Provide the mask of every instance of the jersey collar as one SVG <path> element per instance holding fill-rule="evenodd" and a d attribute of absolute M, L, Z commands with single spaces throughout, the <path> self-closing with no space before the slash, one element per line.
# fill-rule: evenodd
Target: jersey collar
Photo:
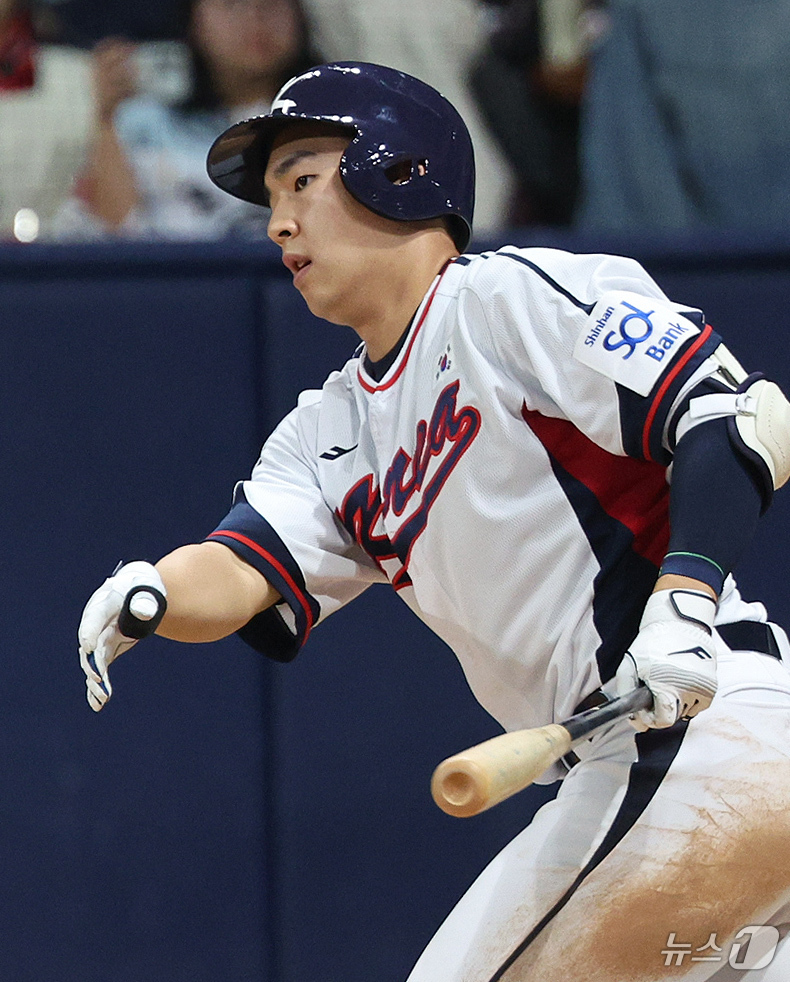
<path fill-rule="evenodd" d="M 372 393 L 387 390 L 396 383 L 405 368 L 415 341 L 426 318 L 444 274 L 454 260 L 450 259 L 444 265 L 411 323 L 393 350 L 377 362 L 371 362 L 364 351 L 359 363 L 357 371 L 358 381 L 365 391 Z M 392 377 L 384 381 L 398 359 L 403 351 L 402 359 Z M 374 368 L 375 372 L 370 372 L 368 366 Z M 383 373 L 380 369 L 384 366 Z"/>

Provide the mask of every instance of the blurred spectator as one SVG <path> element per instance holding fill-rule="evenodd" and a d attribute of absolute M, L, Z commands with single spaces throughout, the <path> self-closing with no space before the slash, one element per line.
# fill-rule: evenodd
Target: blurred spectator
<path fill-rule="evenodd" d="M 16 0 L 0 0 L 0 239 L 31 241 L 45 231 L 61 203 L 68 195 L 88 145 L 93 110 L 89 58 L 85 52 L 53 42 L 59 37 L 58 24 L 45 4 Z"/>
<path fill-rule="evenodd" d="M 305 22 L 296 0 L 189 0 L 184 9 L 185 33 L 191 80 L 187 96 L 172 104 L 156 90 L 161 84 L 161 73 L 146 75 L 140 64 L 140 48 L 116 38 L 99 43 L 93 56 L 97 109 L 94 144 L 74 194 L 58 216 L 55 232 L 60 239 L 131 238 L 185 239 L 214 239 L 228 235 L 265 236 L 265 218 L 260 209 L 225 195 L 208 180 L 204 163 L 211 143 L 231 121 L 265 112 L 283 82 L 318 59 L 308 51 Z"/>
<path fill-rule="evenodd" d="M 495 235 L 507 225 L 509 204 L 514 184 L 512 171 L 480 112 L 469 86 L 469 69 L 486 40 L 485 11 L 477 0 L 302 0 L 314 30 L 315 43 L 328 59 L 370 61 L 387 65 L 419 77 L 439 90 L 456 106 L 468 125 L 474 143 L 478 174 L 475 216 L 475 234 L 482 237 Z"/>
<path fill-rule="evenodd" d="M 481 108 L 517 176 L 518 185 L 510 216 L 513 224 L 569 225 L 576 205 L 579 183 L 578 146 L 580 107 L 586 71 L 586 58 L 592 3 L 588 0 L 482 0 L 491 12 L 493 26 L 488 45 L 472 70 L 471 83 Z"/>
<path fill-rule="evenodd" d="M 733 0 L 609 0 L 610 31 L 592 58 L 582 129 L 583 200 L 577 224 L 596 230 L 665 230 L 696 229 L 787 230 L 790 218 L 790 4 L 785 0 L 762 0 L 758 4 Z"/>

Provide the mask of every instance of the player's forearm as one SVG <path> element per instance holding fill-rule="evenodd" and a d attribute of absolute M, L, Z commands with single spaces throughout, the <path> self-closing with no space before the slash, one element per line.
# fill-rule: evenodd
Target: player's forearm
<path fill-rule="evenodd" d="M 697 426 L 679 441 L 674 457 L 670 511 L 671 535 L 667 556 L 662 567 L 662 582 L 667 574 L 703 581 L 718 595 L 725 576 L 734 569 L 752 539 L 760 515 L 761 498 L 758 486 L 745 459 L 734 450 L 727 434 L 726 420 L 719 419 Z"/>
<path fill-rule="evenodd" d="M 258 613 L 279 600 L 280 596 L 260 574 L 224 545 L 217 543 L 205 542 L 181 547 L 163 558 L 155 565 L 167 588 L 167 611 L 157 631 L 162 636 L 183 642 L 204 642 L 217 640 L 234 633 Z"/>

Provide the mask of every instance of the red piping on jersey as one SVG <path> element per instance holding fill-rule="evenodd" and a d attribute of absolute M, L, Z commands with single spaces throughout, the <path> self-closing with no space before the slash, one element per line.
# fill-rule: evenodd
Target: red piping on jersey
<path fill-rule="evenodd" d="M 231 530 L 221 530 L 210 533 L 207 537 L 208 539 L 226 537 L 236 540 L 255 551 L 276 569 L 294 593 L 305 613 L 307 620 L 307 624 L 304 641 L 306 641 L 314 623 L 312 611 L 303 593 L 285 568 L 272 554 L 265 550 L 253 540 L 241 534 Z"/>
<path fill-rule="evenodd" d="M 370 393 L 386 390 L 398 380 L 404 369 L 417 336 L 426 318 L 439 285 L 447 269 L 453 263 L 452 258 L 445 265 L 439 274 L 438 279 L 432 290 L 407 347 L 397 371 L 388 382 L 382 385 L 372 386 L 363 379 L 361 372 L 362 358 L 358 367 L 358 380 L 364 389 Z"/>
<path fill-rule="evenodd" d="M 666 376 L 656 395 L 646 418 L 642 440 L 644 458 L 649 461 L 653 459 L 650 454 L 650 431 L 658 409 L 666 392 L 681 370 L 708 339 L 713 331 L 711 325 L 706 325 L 704 331 Z"/>
<path fill-rule="evenodd" d="M 522 417 L 548 453 L 569 474 L 590 490 L 606 513 L 633 532 L 633 550 L 659 567 L 666 553 L 669 540 L 668 502 L 669 494 L 664 468 L 659 464 L 613 454 L 596 444 L 567 420 L 545 416 L 523 405 Z"/>

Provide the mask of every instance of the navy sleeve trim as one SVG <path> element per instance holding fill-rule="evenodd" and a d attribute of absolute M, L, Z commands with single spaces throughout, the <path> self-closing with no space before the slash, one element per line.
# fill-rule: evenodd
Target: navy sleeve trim
<path fill-rule="evenodd" d="M 260 572 L 281 595 L 293 612 L 296 625 L 295 645 L 297 650 L 305 643 L 313 626 L 320 615 L 320 605 L 307 591 L 303 575 L 296 561 L 271 525 L 239 495 L 236 503 L 218 528 L 208 535 L 206 540 L 221 542 Z M 279 621 L 259 615 L 238 633 L 251 646 L 276 658 L 275 651 L 282 648 L 282 630 L 288 630 L 278 614 Z M 274 632 L 270 642 L 265 635 L 270 631 Z"/>
<path fill-rule="evenodd" d="M 253 649 L 278 662 L 286 663 L 292 661 L 300 651 L 300 642 L 287 625 L 277 607 L 273 606 L 257 615 L 246 625 L 237 632 L 238 636 Z"/>
<path fill-rule="evenodd" d="M 721 339 L 708 324 L 701 334 L 687 341 L 667 370 L 658 380 L 649 395 L 645 398 L 621 385 L 617 384 L 624 448 L 629 456 L 666 464 L 670 462 L 671 456 L 662 445 L 662 438 L 668 414 L 680 390 L 687 380 L 721 343 Z"/>

